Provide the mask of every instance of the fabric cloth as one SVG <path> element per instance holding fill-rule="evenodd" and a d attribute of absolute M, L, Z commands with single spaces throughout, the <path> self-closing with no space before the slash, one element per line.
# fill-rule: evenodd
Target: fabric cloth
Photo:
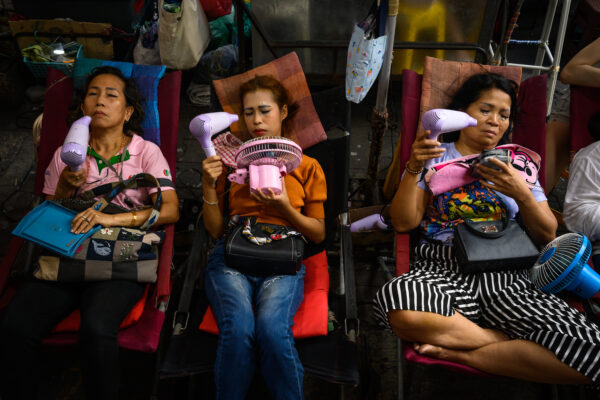
<path fill-rule="evenodd" d="M 587 236 L 593 244 L 593 254 L 600 254 L 600 191 L 599 187 L 600 177 L 600 142 L 595 142 L 590 145 L 578 151 L 569 167 L 569 176 L 567 190 L 564 202 L 563 219 L 568 229 L 573 232 L 580 232 Z"/>
<path fill-rule="evenodd" d="M 74 89 L 80 89 L 83 87 L 85 80 L 94 68 L 101 66 L 109 66 L 117 68 L 122 72 L 125 77 L 133 79 L 143 100 L 142 104 L 144 111 L 144 119 L 141 125 L 144 132 L 143 137 L 148 140 L 160 145 L 160 127 L 157 100 L 158 102 L 158 96 L 157 91 L 159 82 L 167 68 L 163 65 L 142 65 L 125 62 L 111 61 L 82 57 L 77 59 L 74 69 L 73 77 Z"/>
<path fill-rule="evenodd" d="M 222 158 L 222 162 L 227 166 L 233 168 L 237 167 L 235 160 L 235 156 L 239 147 L 244 143 L 230 132 L 226 132 L 212 140 L 213 145 L 217 154 Z"/>
<path fill-rule="evenodd" d="M 323 204 L 327 197 L 327 188 L 324 173 L 318 161 L 303 154 L 301 164 L 284 178 L 288 196 L 292 207 L 307 217 L 324 219 L 324 209 Z M 290 226 L 291 224 L 279 213 L 255 200 L 250 194 L 248 184 L 242 184 L 232 183 L 229 195 L 229 215 L 251 216 L 256 217 L 259 222 Z M 220 206 L 224 203 L 220 201 Z"/>
<path fill-rule="evenodd" d="M 379 324 L 386 329 L 391 329 L 387 314 L 390 310 L 407 310 L 431 312 L 450 317 L 457 312 L 482 327 L 500 330 L 513 339 L 523 339 L 538 343 L 551 351 L 562 361 L 596 382 L 600 381 L 600 330 L 582 314 L 554 295 L 545 293 L 535 288 L 528 278 L 526 270 L 465 274 L 461 274 L 452 247 L 428 243 L 416 247 L 414 268 L 388 282 L 376 293 L 374 300 L 374 313 Z"/>
<path fill-rule="evenodd" d="M 119 162 L 121 152 L 107 161 L 111 162 L 117 171 L 125 180 L 139 173 L 146 172 L 158 178 L 164 178 L 172 181 L 172 175 L 167 162 L 160 149 L 157 145 L 134 134 L 123 158 L 123 163 Z M 90 167 L 86 181 L 80 188 L 79 192 L 84 192 L 102 184 L 119 181 L 118 176 L 101 161 L 88 154 L 87 159 Z M 150 202 L 149 196 L 157 192 L 157 188 L 140 188 L 138 189 L 127 189 L 118 195 L 113 201 L 117 205 L 127 208 L 140 207 Z M 56 150 L 50 163 L 45 172 L 45 179 L 43 193 L 54 196 L 59 177 L 66 165 L 60 158 L 61 146 Z M 161 186 L 161 191 L 174 190 L 174 187 Z M 124 201 L 127 197 L 133 204 L 128 204 Z"/>
<path fill-rule="evenodd" d="M 304 265 L 295 275 L 282 275 L 265 277 L 245 275 L 234 269 L 226 267 L 224 251 L 224 241 L 220 240 L 210 256 L 205 273 L 205 284 L 206 292 L 219 328 L 219 335 L 216 360 L 214 368 L 216 389 L 216 399 L 243 399 L 251 383 L 258 358 L 265 381 L 275 399 L 303 399 L 303 376 L 304 370 L 295 347 L 291 328 L 294 316 L 303 298 L 305 269 Z"/>
<path fill-rule="evenodd" d="M 0 372 L 0 379 L 6 379 L 0 386 L 13 394 L 13 398 L 31 399 L 36 398 L 35 394 L 39 380 L 41 361 L 39 356 L 42 339 L 48 334 L 56 323 L 76 308 L 81 309 L 81 328 L 79 332 L 79 347 L 82 353 L 83 380 L 86 399 L 116 399 L 118 395 L 120 374 L 119 367 L 119 350 L 117 336 L 121 322 L 144 292 L 145 285 L 129 281 L 108 281 L 88 283 L 64 283 L 32 281 L 24 283 L 7 307 L 0 328 L 0 352 L 5 370 Z"/>
<path fill-rule="evenodd" d="M 212 81 L 220 103 L 224 111 L 242 116 L 240 93 L 240 86 L 251 79 L 258 75 L 271 75 L 281 83 L 289 94 L 291 103 L 295 103 L 299 106 L 297 114 L 285 126 L 285 136 L 295 141 L 304 149 L 327 139 L 324 129 L 316 112 L 304 73 L 296 53 L 292 52 L 271 62 L 248 71 L 225 79 Z M 247 140 L 251 138 L 244 124 L 244 120 L 240 117 L 239 121 L 231 125 L 231 132 L 242 140 Z"/>
<path fill-rule="evenodd" d="M 499 219 L 503 208 L 510 219 L 514 219 L 518 211 L 518 207 L 514 199 L 495 191 L 491 193 L 478 182 L 474 182 L 468 185 L 432 197 L 421 224 L 422 232 L 426 238 L 438 240 L 450 245 L 454 236 L 454 227 L 465 218 L 476 221 L 495 220 Z M 446 150 L 441 157 L 433 159 L 427 161 L 425 167 L 428 168 L 432 165 L 462 157 L 456 148 L 455 142 L 440 144 Z M 534 177 L 535 186 L 529 187 L 537 202 L 545 201 L 546 197 L 543 190 Z M 417 183 L 420 189 L 430 192 L 424 178 Z"/>

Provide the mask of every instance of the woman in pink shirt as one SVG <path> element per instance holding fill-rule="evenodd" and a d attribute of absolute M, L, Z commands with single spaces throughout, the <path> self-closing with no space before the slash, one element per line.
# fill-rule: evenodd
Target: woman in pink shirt
<path fill-rule="evenodd" d="M 72 283 L 40 281 L 35 280 L 24 283 L 7 309 L 0 326 L 2 363 L 9 368 L 1 375 L 5 380 L 0 387 L 7 399 L 18 398 L 36 398 L 40 363 L 39 352 L 41 341 L 59 321 L 76 309 L 81 310 L 81 324 L 79 335 L 83 381 L 86 399 L 117 399 L 119 390 L 119 349 L 117 339 L 120 324 L 144 292 L 145 285 L 134 281 L 118 280 Z M 98 67 L 88 78 L 79 99 L 78 111 L 91 117 L 88 154 L 82 169 L 74 172 L 60 160 L 60 147 L 56 152 L 45 173 L 44 193 L 47 199 L 63 199 L 75 196 L 92 188 L 143 172 L 151 174 L 161 180 L 162 200 L 157 225 L 173 223 L 178 220 L 178 199 L 172 183 L 168 165 L 158 146 L 141 138 L 136 133 L 142 133 L 140 125 L 144 117 L 140 96 L 134 82 L 124 77 L 118 69 L 110 67 Z M 114 203 L 128 209 L 115 214 L 108 214 L 89 208 L 77 214 L 71 224 L 72 232 L 86 232 L 95 225 L 140 227 L 149 216 L 152 208 L 140 208 L 157 201 L 156 188 L 141 188 L 120 193 Z"/>

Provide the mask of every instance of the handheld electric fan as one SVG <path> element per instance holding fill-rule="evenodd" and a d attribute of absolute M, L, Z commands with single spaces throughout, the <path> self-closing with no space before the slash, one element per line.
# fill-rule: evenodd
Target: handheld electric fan
<path fill-rule="evenodd" d="M 88 116 L 84 116 L 74 121 L 66 137 L 60 153 L 61 160 L 68 165 L 71 171 L 78 171 L 85 161 L 89 139 L 89 126 L 92 118 Z"/>
<path fill-rule="evenodd" d="M 463 128 L 477 125 L 477 121 L 466 113 L 461 111 L 445 109 L 433 109 L 424 113 L 422 119 L 422 125 L 425 130 L 430 130 L 429 138 L 435 140 L 441 133 L 456 131 L 463 129 Z"/>
<path fill-rule="evenodd" d="M 558 293 L 565 288 L 585 299 L 589 298 L 600 290 L 600 276 L 586 264 L 590 256 L 592 249 L 591 243 L 587 237 L 578 233 L 568 233 L 557 238 L 545 246 L 533 267 L 529 271 L 530 279 L 536 287 L 548 293 Z"/>
<path fill-rule="evenodd" d="M 225 112 L 215 112 L 209 113 L 201 114 L 193 118 L 189 125 L 189 130 L 200 143 L 207 157 L 214 156 L 216 153 L 211 141 L 213 136 L 227 128 L 234 122 L 238 121 L 238 115 L 232 114 Z"/>
<path fill-rule="evenodd" d="M 300 165 L 302 157 L 302 150 L 300 146 L 290 139 L 278 136 L 273 136 L 269 137 L 255 138 L 245 142 L 237 151 L 235 158 L 237 168 L 236 171 L 228 176 L 229 180 L 243 185 L 248 179 L 251 192 L 261 191 L 266 194 L 269 188 L 276 194 L 280 194 L 282 190 L 282 186 L 281 177 L 292 171 Z"/>
<path fill-rule="evenodd" d="M 350 224 L 350 231 L 353 232 L 369 231 L 374 230 L 388 230 L 388 224 L 384 220 L 380 213 L 376 213 L 358 220 Z"/>

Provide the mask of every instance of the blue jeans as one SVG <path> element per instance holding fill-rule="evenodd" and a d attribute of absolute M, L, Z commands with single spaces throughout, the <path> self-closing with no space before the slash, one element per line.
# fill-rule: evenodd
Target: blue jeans
<path fill-rule="evenodd" d="M 257 356 L 267 386 L 276 399 L 303 399 L 303 376 L 304 370 L 295 347 L 291 329 L 294 316 L 303 299 L 305 269 L 304 265 L 295 275 L 260 276 L 244 275 L 237 270 L 228 267 L 225 262 L 223 241 L 221 239 L 211 254 L 205 274 L 205 284 L 208 297 L 219 328 L 219 335 L 216 360 L 214 369 L 217 399 L 244 399 L 253 377 Z"/>

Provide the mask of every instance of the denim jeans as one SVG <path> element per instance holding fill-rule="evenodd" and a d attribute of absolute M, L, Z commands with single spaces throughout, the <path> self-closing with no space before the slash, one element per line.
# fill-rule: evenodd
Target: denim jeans
<path fill-rule="evenodd" d="M 296 275 L 259 276 L 245 275 L 234 269 L 228 267 L 225 262 L 223 241 L 221 239 L 211 254 L 205 274 L 205 284 L 208 297 L 219 328 L 219 335 L 216 360 L 214 369 L 217 399 L 244 399 L 253 377 L 257 358 L 267 386 L 276 399 L 303 399 L 303 376 L 304 370 L 295 347 L 291 329 L 294 316 L 303 299 L 305 267 L 301 268 Z"/>

